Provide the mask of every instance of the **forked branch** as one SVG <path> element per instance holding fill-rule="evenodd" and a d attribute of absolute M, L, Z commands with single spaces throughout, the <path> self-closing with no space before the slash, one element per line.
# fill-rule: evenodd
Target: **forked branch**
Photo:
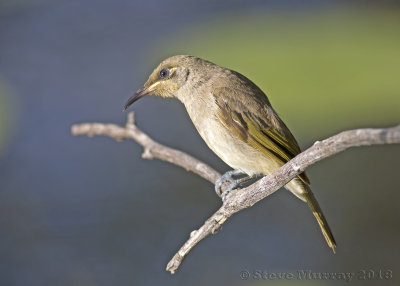
<path fill-rule="evenodd" d="M 199 229 L 192 231 L 189 238 L 169 262 L 166 269 L 174 274 L 186 256 L 194 246 L 209 235 L 215 233 L 229 217 L 238 212 L 253 205 L 276 191 L 302 172 L 309 166 L 323 159 L 352 147 L 400 143 L 400 125 L 388 128 L 368 128 L 345 131 L 321 141 L 315 142 L 313 146 L 298 155 L 276 171 L 247 187 L 228 194 L 222 205 Z M 127 122 L 125 127 L 112 124 L 90 123 L 77 124 L 72 126 L 71 131 L 73 135 L 86 135 L 90 136 L 103 135 L 108 136 L 117 140 L 132 139 L 141 145 L 144 149 L 142 157 L 148 159 L 157 158 L 175 164 L 195 173 L 213 183 L 219 178 L 220 174 L 208 165 L 181 151 L 167 147 L 156 142 L 140 130 L 135 125 L 133 113 L 129 113 Z"/>

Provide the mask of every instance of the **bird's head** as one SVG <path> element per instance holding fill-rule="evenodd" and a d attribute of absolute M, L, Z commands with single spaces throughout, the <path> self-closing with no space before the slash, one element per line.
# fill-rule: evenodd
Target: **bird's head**
<path fill-rule="evenodd" d="M 125 110 L 132 104 L 139 99 L 147 95 L 152 95 L 164 97 L 176 97 L 177 91 L 187 84 L 192 66 L 197 64 L 195 63 L 201 59 L 192 56 L 182 55 L 177 55 L 166 59 L 163 61 L 155 68 L 142 88 L 137 91 L 132 97 L 130 97 L 125 105 L 124 110 Z"/>

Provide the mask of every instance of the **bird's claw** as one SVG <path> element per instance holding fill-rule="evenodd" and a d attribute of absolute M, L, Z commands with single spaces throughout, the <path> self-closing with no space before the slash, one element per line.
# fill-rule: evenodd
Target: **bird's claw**
<path fill-rule="evenodd" d="M 235 180 L 227 186 L 227 188 L 222 191 L 221 196 L 222 201 L 224 202 L 227 195 L 227 194 L 238 187 L 239 184 L 240 186 L 240 182 L 237 182 L 241 180 Z"/>
<path fill-rule="evenodd" d="M 224 202 L 227 195 L 230 191 L 231 191 L 235 189 L 242 184 L 247 182 L 254 177 L 250 176 L 239 170 L 232 170 L 225 173 L 216 181 L 215 186 L 215 191 L 218 193 Z M 237 179 L 232 178 L 235 176 L 239 176 L 241 175 L 245 175 L 245 177 Z M 225 183 L 230 183 L 227 187 L 223 189 L 223 185 L 227 184 Z"/>

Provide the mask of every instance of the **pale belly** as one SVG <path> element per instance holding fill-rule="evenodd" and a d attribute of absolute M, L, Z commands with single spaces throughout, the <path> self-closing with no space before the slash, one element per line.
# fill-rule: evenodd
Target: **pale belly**
<path fill-rule="evenodd" d="M 267 175 L 278 169 L 282 165 L 260 152 L 256 149 L 244 143 L 221 124 L 217 132 L 215 127 L 211 127 L 206 124 L 202 128 L 198 128 L 200 134 L 211 150 L 212 150 L 227 164 L 234 169 L 238 169 L 250 176 L 260 174 Z M 295 178 L 286 185 L 284 186 L 304 202 L 305 200 L 303 194 L 305 190 L 304 184 L 297 178 Z M 212 121 L 207 124 L 219 124 L 219 122 Z"/>
<path fill-rule="evenodd" d="M 267 175 L 273 172 L 282 166 L 282 165 L 241 140 L 241 139 L 237 137 L 218 120 L 214 116 L 214 112 L 206 108 L 202 110 L 206 113 L 210 113 L 206 116 L 203 115 L 201 119 L 199 117 L 193 116 L 198 113 L 192 113 L 190 108 L 187 107 L 191 119 L 199 133 L 210 149 L 227 164 L 234 169 L 237 169 L 251 176 L 260 174 Z M 298 178 L 295 178 L 286 185 L 284 186 L 299 198 L 304 201 L 305 200 L 303 195 L 305 186 Z"/>
<path fill-rule="evenodd" d="M 268 174 L 279 168 L 281 166 L 275 161 L 244 142 L 233 134 L 218 121 L 209 119 L 207 122 L 201 122 L 202 126 L 196 126 L 201 136 L 209 147 L 227 164 L 234 169 L 238 169 L 249 175 L 260 174 Z M 214 127 L 218 125 L 218 129 Z"/>

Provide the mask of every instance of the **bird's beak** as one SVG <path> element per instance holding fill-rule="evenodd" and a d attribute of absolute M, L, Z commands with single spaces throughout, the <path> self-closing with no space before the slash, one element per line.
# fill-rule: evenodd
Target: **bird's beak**
<path fill-rule="evenodd" d="M 161 82 L 157 82 L 147 87 L 143 86 L 142 88 L 135 92 L 135 94 L 129 98 L 124 107 L 124 111 L 131 105 L 136 101 L 141 98 L 155 90 L 156 88 L 160 83 Z"/>

